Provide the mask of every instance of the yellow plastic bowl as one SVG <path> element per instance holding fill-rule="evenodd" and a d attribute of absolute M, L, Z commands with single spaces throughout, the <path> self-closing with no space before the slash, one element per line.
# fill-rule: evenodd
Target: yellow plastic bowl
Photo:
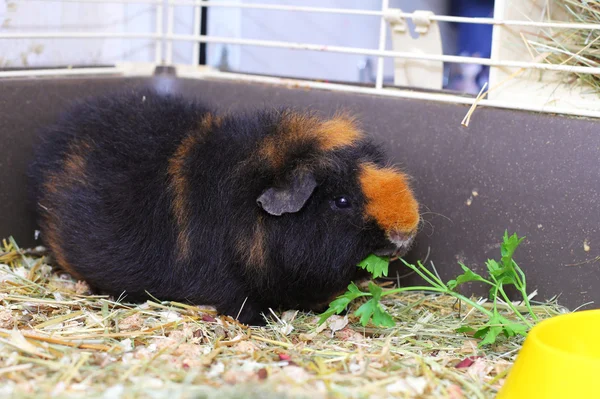
<path fill-rule="evenodd" d="M 600 398 L 600 310 L 590 310 L 561 315 L 542 321 L 530 331 L 503 386 L 496 399 L 569 399 Z"/>

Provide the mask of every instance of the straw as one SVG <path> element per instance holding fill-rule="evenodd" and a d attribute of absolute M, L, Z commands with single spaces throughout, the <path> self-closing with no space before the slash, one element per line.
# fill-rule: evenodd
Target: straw
<path fill-rule="evenodd" d="M 41 251 L 23 251 L 12 241 L 4 240 L 0 254 L 0 397 L 129 398 L 283 398 L 368 397 L 493 398 L 500 387 L 522 343 L 522 338 L 505 340 L 492 347 L 478 348 L 476 339 L 454 331 L 465 323 L 475 327 L 486 322 L 480 313 L 463 305 L 460 310 L 454 298 L 415 292 L 386 298 L 383 304 L 396 320 L 396 327 L 388 329 L 362 327 L 354 315 L 334 316 L 323 326 L 317 327 L 318 316 L 312 313 L 274 310 L 267 327 L 245 327 L 229 317 L 219 316 L 212 307 L 172 302 L 149 301 L 141 304 L 124 303 L 103 295 L 93 295 L 84 283 L 76 281 L 48 264 Z M 567 311 L 554 303 L 534 305 L 535 313 L 542 319 Z"/>
<path fill-rule="evenodd" d="M 539 53 L 546 52 L 550 53 L 545 62 L 553 64 L 596 67 L 600 66 L 600 32 L 596 30 L 584 29 L 544 29 L 536 38 L 528 40 L 528 46 Z M 563 12 L 570 22 L 596 24 L 600 23 L 600 1 L 590 0 L 546 0 L 550 2 L 546 6 L 547 11 L 554 10 Z M 595 93 L 600 92 L 600 75 L 581 73 L 563 73 L 567 83 L 580 83 L 588 87 Z"/>

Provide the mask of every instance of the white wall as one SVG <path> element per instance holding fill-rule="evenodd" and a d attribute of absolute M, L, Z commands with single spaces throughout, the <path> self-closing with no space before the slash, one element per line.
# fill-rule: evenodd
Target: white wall
<path fill-rule="evenodd" d="M 124 32 L 148 32 L 154 28 L 155 10 L 154 5 L 126 4 L 109 4 L 93 3 L 87 4 L 32 1 L 23 0 L 19 1 L 0 0 L 0 32 L 47 31 L 101 31 Z M 25 66 L 74 65 L 84 65 L 110 63 L 118 60 L 147 61 L 154 58 L 154 45 L 150 40 L 104 39 L 30 39 L 14 40 L 0 39 L 0 66 L 18 67 Z"/>

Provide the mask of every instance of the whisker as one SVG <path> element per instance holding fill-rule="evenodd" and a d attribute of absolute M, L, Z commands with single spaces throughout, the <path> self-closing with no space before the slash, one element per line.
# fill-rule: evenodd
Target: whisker
<path fill-rule="evenodd" d="M 423 225 L 424 227 L 426 222 L 431 228 L 431 233 L 428 234 L 426 233 L 428 237 L 431 237 L 435 231 L 434 226 L 432 223 L 424 219 L 421 219 L 418 226 L 417 231 L 422 231 Z"/>
<path fill-rule="evenodd" d="M 422 264 L 426 264 L 427 261 L 430 255 L 430 252 L 431 248 L 432 247 L 428 246 L 428 249 L 425 257 L 422 263 Z"/>
<path fill-rule="evenodd" d="M 453 223 L 452 219 L 442 214 L 430 211 L 426 212 L 424 212 L 420 213 L 421 216 L 428 215 L 433 215 L 442 217 L 446 219 L 452 223 Z"/>

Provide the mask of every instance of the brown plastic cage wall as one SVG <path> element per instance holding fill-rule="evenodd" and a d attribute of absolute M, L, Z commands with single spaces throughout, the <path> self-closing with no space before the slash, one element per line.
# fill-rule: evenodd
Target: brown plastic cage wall
<path fill-rule="evenodd" d="M 487 258 L 499 258 L 499 244 L 505 230 L 527 236 L 515 257 L 528 276 L 528 291 L 538 290 L 537 300 L 545 300 L 558 295 L 560 303 L 572 309 L 585 304 L 589 308 L 600 300 L 600 170 L 599 166 L 600 138 L 595 120 L 488 108 L 477 108 L 468 129 L 459 124 L 467 110 L 466 106 L 379 96 L 215 80 L 182 79 L 167 74 L 146 78 L 99 77 L 73 78 L 15 79 L 0 80 L 0 141 L 3 150 L 0 159 L 0 237 L 12 236 L 23 246 L 40 245 L 34 238 L 36 227 L 33 215 L 26 202 L 27 184 L 25 174 L 37 130 L 51 121 L 73 100 L 127 86 L 153 85 L 200 99 L 224 112 L 268 106 L 288 105 L 304 109 L 317 109 L 329 115 L 341 109 L 357 114 L 366 130 L 384 144 L 395 161 L 414 177 L 413 185 L 421 203 L 426 221 L 407 260 L 426 259 L 433 262 L 443 279 L 447 280 L 461 272 L 457 261 L 482 272 Z M 404 285 L 417 283 L 417 276 L 409 275 L 402 266 L 396 265 L 392 275 L 404 276 L 400 281 Z M 465 289 L 482 296 L 488 294 L 482 287 L 471 285 Z"/>

